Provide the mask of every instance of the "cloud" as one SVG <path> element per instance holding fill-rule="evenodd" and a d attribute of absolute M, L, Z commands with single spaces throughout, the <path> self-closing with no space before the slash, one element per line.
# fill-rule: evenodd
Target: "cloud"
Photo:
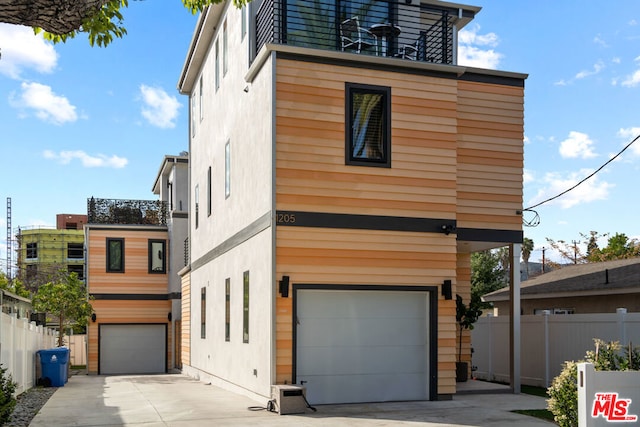
<path fill-rule="evenodd" d="M 627 128 L 622 128 L 618 131 L 617 135 L 625 140 L 625 145 L 629 143 L 637 137 L 640 136 L 640 127 L 631 127 Z M 640 155 L 640 140 L 633 142 L 630 148 L 632 152 L 636 155 Z"/>
<path fill-rule="evenodd" d="M 605 67 L 604 63 L 602 61 L 598 61 L 597 63 L 593 65 L 593 69 L 591 70 L 584 70 L 577 73 L 575 77 L 577 79 L 582 79 L 600 73 Z"/>
<path fill-rule="evenodd" d="M 11 94 L 9 101 L 13 107 L 23 110 L 32 110 L 36 117 L 44 121 L 59 125 L 68 122 L 75 122 L 78 118 L 75 106 L 71 105 L 69 101 L 66 97 L 55 94 L 49 86 L 37 83 L 23 82 L 21 85 L 22 93 L 16 97 L 16 94 Z"/>
<path fill-rule="evenodd" d="M 530 170 L 524 169 L 523 172 L 523 184 L 527 184 L 535 181 L 534 175 Z"/>
<path fill-rule="evenodd" d="M 595 36 L 593 42 L 605 48 L 608 48 L 609 46 L 604 39 L 603 40 L 600 34 L 599 34 Z"/>
<path fill-rule="evenodd" d="M 0 75 L 4 75 L 13 79 L 19 79 L 22 72 L 26 69 L 32 69 L 40 73 L 49 73 L 53 71 L 57 64 L 58 56 L 52 44 L 45 42 L 41 35 L 35 35 L 32 29 L 28 27 L 0 23 L 0 40 L 2 40 L 2 57 L 0 61 Z"/>
<path fill-rule="evenodd" d="M 606 200 L 609 195 L 609 191 L 615 185 L 605 182 L 600 182 L 597 176 L 593 176 L 574 189 L 548 203 L 558 205 L 562 208 L 566 209 L 580 204 L 587 203 L 599 200 Z M 581 180 L 593 172 L 593 170 L 584 169 L 578 172 L 573 172 L 565 176 L 557 172 L 547 173 L 543 179 L 545 188 L 541 189 L 532 200 L 529 204 L 534 205 L 542 201 L 560 194 L 574 186 Z"/>
<path fill-rule="evenodd" d="M 575 131 L 571 131 L 568 138 L 564 140 L 560 143 L 559 152 L 563 158 L 580 158 L 584 159 L 596 157 L 598 155 L 592 150 L 593 142 L 587 134 Z"/>
<path fill-rule="evenodd" d="M 459 44 L 458 49 L 458 63 L 461 65 L 476 67 L 480 68 L 497 69 L 503 57 L 503 55 L 492 49 L 499 44 L 499 38 L 495 33 L 479 34 L 480 26 L 476 24 L 466 29 L 460 31 L 458 37 Z"/>
<path fill-rule="evenodd" d="M 142 115 L 151 125 L 163 128 L 174 128 L 176 124 L 175 122 L 178 115 L 178 111 L 181 105 L 175 96 L 169 96 L 163 89 L 150 87 L 143 84 L 140 87 L 140 93 L 144 104 L 142 108 Z"/>
<path fill-rule="evenodd" d="M 69 151 L 60 151 L 58 154 L 50 150 L 46 150 L 42 153 L 44 158 L 53 160 L 57 160 L 60 164 L 67 165 L 74 159 L 80 160 L 83 166 L 88 168 L 101 167 L 117 168 L 115 169 L 123 168 L 128 164 L 128 159 L 114 155 L 110 157 L 102 154 L 99 154 L 92 156 L 81 150 Z"/>

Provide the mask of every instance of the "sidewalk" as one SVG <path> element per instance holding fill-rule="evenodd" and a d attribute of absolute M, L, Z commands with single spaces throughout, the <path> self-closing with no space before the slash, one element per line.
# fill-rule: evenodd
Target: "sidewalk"
<path fill-rule="evenodd" d="M 65 386 L 58 389 L 36 417 L 31 422 L 30 426 L 138 426 L 142 427 L 171 426 L 243 426 L 247 425 L 276 426 L 381 426 L 397 425 L 426 426 L 516 426 L 520 427 L 551 426 L 549 422 L 509 412 L 514 409 L 542 409 L 546 407 L 545 399 L 528 395 L 504 394 L 505 388 L 498 389 L 498 394 L 459 394 L 450 401 L 426 402 L 401 402 L 318 406 L 317 411 L 299 415 L 281 415 L 263 410 L 252 410 L 247 409 L 258 404 L 250 399 L 201 382 L 181 374 L 146 376 L 96 376 L 74 375 Z M 473 388 L 483 384 L 469 384 Z"/>

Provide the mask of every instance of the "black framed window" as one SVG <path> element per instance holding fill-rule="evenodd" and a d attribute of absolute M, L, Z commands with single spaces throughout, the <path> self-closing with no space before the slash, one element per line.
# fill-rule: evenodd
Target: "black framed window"
<path fill-rule="evenodd" d="M 249 343 L 249 271 L 245 271 L 243 275 L 243 343 Z"/>
<path fill-rule="evenodd" d="M 166 241 L 162 240 L 150 239 L 148 242 L 148 272 L 158 274 L 166 274 Z"/>
<path fill-rule="evenodd" d="M 195 228 L 197 229 L 199 225 L 199 185 L 195 185 L 194 196 L 194 206 L 195 204 L 194 210 L 194 214 Z"/>
<path fill-rule="evenodd" d="M 346 83 L 345 91 L 346 107 L 345 127 L 346 139 L 346 164 L 364 166 L 391 167 L 391 89 L 386 87 Z"/>
<path fill-rule="evenodd" d="M 106 241 L 107 246 L 106 259 L 106 272 L 124 272 L 124 238 L 107 238 Z"/>
<path fill-rule="evenodd" d="M 72 259 L 80 259 L 84 258 L 84 250 L 83 243 L 68 243 L 67 246 L 67 258 Z"/>
<path fill-rule="evenodd" d="M 208 167 L 207 176 L 207 216 L 210 216 L 212 213 L 212 170 L 211 166 Z"/>
<path fill-rule="evenodd" d="M 29 259 L 34 259 L 38 257 L 38 250 L 37 243 L 33 242 L 34 243 L 27 243 L 26 246 L 26 258 Z"/>
<path fill-rule="evenodd" d="M 74 273 L 76 274 L 78 279 L 82 281 L 84 281 L 84 266 L 81 264 L 77 265 L 71 264 L 69 264 L 67 268 L 68 273 Z"/>
<path fill-rule="evenodd" d="M 201 290 L 201 308 L 200 315 L 201 319 L 200 323 L 201 327 L 201 338 L 204 339 L 206 338 L 206 287 L 202 287 Z"/>
<path fill-rule="evenodd" d="M 229 342 L 230 340 L 230 283 L 230 278 L 225 279 L 225 341 Z"/>

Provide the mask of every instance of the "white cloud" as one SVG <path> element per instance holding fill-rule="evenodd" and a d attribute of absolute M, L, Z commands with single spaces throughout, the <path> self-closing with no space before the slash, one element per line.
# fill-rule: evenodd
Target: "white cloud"
<path fill-rule="evenodd" d="M 597 63 L 593 65 L 593 69 L 591 70 L 584 70 L 577 73 L 575 77 L 577 79 L 582 79 L 600 73 L 605 67 L 604 63 L 602 61 L 598 61 Z"/>
<path fill-rule="evenodd" d="M 606 48 L 609 47 L 609 46 L 604 39 L 603 40 L 600 34 L 599 34 L 594 37 L 594 43 L 598 44 L 601 46 Z"/>
<path fill-rule="evenodd" d="M 110 156 L 99 154 L 92 156 L 81 150 L 69 151 L 60 151 L 58 154 L 50 150 L 46 150 L 42 153 L 44 158 L 49 159 L 56 160 L 61 164 L 65 165 L 70 163 L 74 159 L 80 160 L 83 166 L 89 168 L 97 167 L 122 168 L 126 166 L 129 161 L 125 158 L 114 155 Z"/>
<path fill-rule="evenodd" d="M 163 89 L 150 87 L 143 84 L 140 87 L 140 93 L 144 104 L 142 108 L 142 116 L 152 125 L 162 128 L 174 128 L 176 124 L 175 122 L 178 115 L 178 111 L 181 105 L 175 96 L 169 96 Z"/>
<path fill-rule="evenodd" d="M 495 33 L 479 34 L 480 29 L 480 25 L 474 25 L 469 28 L 460 31 L 458 37 L 459 44 L 458 49 L 458 63 L 462 65 L 481 68 L 496 69 L 504 56 L 492 49 L 499 44 L 499 38 Z"/>
<path fill-rule="evenodd" d="M 629 87 L 635 87 L 639 85 L 640 83 L 640 70 L 637 70 L 632 74 L 626 77 L 622 82 L 622 86 Z"/>
<path fill-rule="evenodd" d="M 68 122 L 73 122 L 77 120 L 78 116 L 76 112 L 76 107 L 72 105 L 66 97 L 55 94 L 49 86 L 37 83 L 23 82 L 21 85 L 22 93 L 17 96 L 13 93 L 10 97 L 10 104 L 14 107 L 23 110 L 32 110 L 36 117 L 44 121 L 59 125 Z"/>
<path fill-rule="evenodd" d="M 609 191 L 615 185 L 605 182 L 600 182 L 597 175 L 587 180 L 574 189 L 556 199 L 547 203 L 559 205 L 561 208 L 566 209 L 582 203 L 587 203 L 599 200 L 606 200 L 609 195 Z M 578 172 L 574 172 L 564 177 L 559 173 L 550 173 L 546 174 L 543 180 L 545 187 L 539 191 L 533 199 L 530 204 L 533 205 L 562 193 L 575 185 L 594 171 L 585 169 Z"/>
<path fill-rule="evenodd" d="M 35 35 L 31 28 L 22 26 L 0 23 L 0 39 L 2 42 L 2 57 L 0 61 L 0 74 L 15 79 L 19 79 L 24 69 L 32 69 L 40 73 L 49 73 L 53 71 L 56 66 L 58 57 L 56 52 L 52 44 L 45 42 L 41 35 Z"/>
<path fill-rule="evenodd" d="M 530 183 L 534 181 L 534 175 L 530 170 L 524 169 L 523 172 L 523 183 L 526 184 Z"/>
<path fill-rule="evenodd" d="M 630 127 L 628 128 L 622 128 L 618 131 L 617 135 L 625 140 L 625 145 L 633 140 L 640 135 L 640 127 Z M 640 155 L 640 140 L 633 142 L 630 148 L 632 152 L 636 155 Z"/>
<path fill-rule="evenodd" d="M 583 159 L 596 157 L 598 155 L 592 150 L 593 142 L 587 134 L 575 131 L 571 131 L 567 139 L 564 140 L 560 143 L 559 152 L 563 158 L 581 158 Z"/>

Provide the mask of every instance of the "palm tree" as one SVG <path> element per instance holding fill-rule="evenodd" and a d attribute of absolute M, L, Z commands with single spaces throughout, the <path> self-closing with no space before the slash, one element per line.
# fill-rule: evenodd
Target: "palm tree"
<path fill-rule="evenodd" d="M 522 257 L 524 261 L 527 274 L 527 279 L 529 276 L 529 264 L 528 264 L 531 253 L 533 251 L 534 247 L 534 243 L 532 239 L 524 237 L 522 245 Z"/>

